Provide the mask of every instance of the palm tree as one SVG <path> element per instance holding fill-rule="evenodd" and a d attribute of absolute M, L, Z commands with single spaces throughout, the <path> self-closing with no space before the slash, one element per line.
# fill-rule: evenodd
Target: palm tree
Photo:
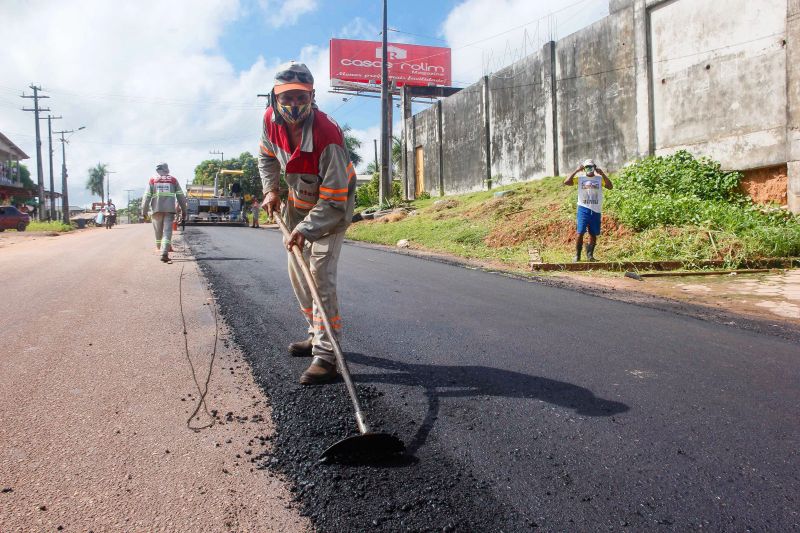
<path fill-rule="evenodd" d="M 349 153 L 350 159 L 355 168 L 362 162 L 362 157 L 355 151 L 361 147 L 361 141 L 350 133 L 351 129 L 350 125 L 345 125 L 342 129 L 346 147 Z"/>
<path fill-rule="evenodd" d="M 394 173 L 400 175 L 403 171 L 402 142 L 399 136 L 392 136 L 392 147 L 391 156 L 392 162 L 394 166 L 393 169 Z"/>
<path fill-rule="evenodd" d="M 104 190 L 105 178 L 107 171 L 107 165 L 99 163 L 96 166 L 88 170 L 89 176 L 85 187 L 93 194 L 99 195 L 102 203 L 104 199 Z"/>
<path fill-rule="evenodd" d="M 402 142 L 399 136 L 392 136 L 392 149 L 391 158 L 393 166 L 392 168 L 394 176 L 402 173 L 403 167 L 403 159 Z M 372 161 L 366 166 L 366 174 L 372 174 L 379 171 L 374 161 Z"/>

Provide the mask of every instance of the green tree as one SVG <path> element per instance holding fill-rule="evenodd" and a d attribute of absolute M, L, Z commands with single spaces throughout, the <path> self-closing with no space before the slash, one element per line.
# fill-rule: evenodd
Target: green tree
<path fill-rule="evenodd" d="M 241 181 L 242 194 L 250 194 L 260 198 L 263 196 L 261 182 L 258 170 L 258 160 L 249 152 L 242 152 L 238 157 L 225 160 L 221 166 L 219 159 L 214 159 L 204 160 L 195 167 L 194 174 L 193 184 L 198 185 L 213 185 L 215 176 L 218 171 L 223 169 L 228 170 L 242 170 L 244 174 L 240 177 L 236 176 L 227 176 L 219 181 L 219 187 L 222 188 L 225 184 L 229 185 L 233 183 L 233 180 Z"/>
<path fill-rule="evenodd" d="M 25 164 L 21 163 L 12 162 L 11 167 L 12 176 L 15 172 L 15 168 L 18 173 L 18 179 L 22 184 L 24 189 L 29 190 L 35 190 L 36 186 L 32 180 L 30 176 L 30 172 Z"/>
<path fill-rule="evenodd" d="M 362 161 L 362 157 L 356 152 L 362 145 L 361 141 L 351 134 L 352 129 L 349 125 L 345 124 L 342 129 L 343 134 L 346 147 L 349 153 L 350 159 L 354 166 L 357 167 Z"/>
<path fill-rule="evenodd" d="M 391 157 L 393 166 L 392 169 L 395 176 L 402 172 L 403 155 L 401 138 L 397 136 L 393 136 L 392 141 L 392 152 Z M 367 166 L 365 172 L 368 174 L 373 174 L 379 171 L 376 167 L 375 162 L 371 161 Z"/>
<path fill-rule="evenodd" d="M 101 201 L 104 201 L 104 192 L 105 178 L 107 171 L 107 165 L 99 163 L 94 167 L 90 168 L 88 171 L 88 178 L 86 184 L 86 189 L 90 191 L 91 193 L 100 197 Z"/>
<path fill-rule="evenodd" d="M 391 157 L 393 165 L 393 174 L 398 175 L 403 172 L 402 162 L 403 164 L 402 151 L 402 143 L 400 137 L 396 136 L 392 136 L 392 150 Z"/>
<path fill-rule="evenodd" d="M 19 163 L 17 168 L 17 162 L 12 162 L 11 167 L 12 177 L 15 172 L 19 172 L 17 178 L 22 184 L 23 189 L 27 191 L 36 191 L 37 187 L 32 180 L 30 176 L 30 172 L 26 165 Z M 12 196 L 9 200 L 10 204 L 13 205 L 23 204 L 29 201 L 29 197 L 26 193 L 25 195 L 18 195 Z"/>
<path fill-rule="evenodd" d="M 138 222 L 139 215 L 141 212 L 141 206 L 142 198 L 138 197 L 130 200 L 128 204 L 125 208 L 119 210 L 120 214 L 126 216 L 132 223 Z"/>

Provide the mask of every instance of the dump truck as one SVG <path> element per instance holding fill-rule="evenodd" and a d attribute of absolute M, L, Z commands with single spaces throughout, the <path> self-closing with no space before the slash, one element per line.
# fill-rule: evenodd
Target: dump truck
<path fill-rule="evenodd" d="M 240 170 L 220 170 L 215 176 L 214 185 L 187 185 L 186 195 L 187 199 L 187 209 L 186 224 L 193 225 L 207 224 L 214 225 L 234 225 L 247 226 L 247 220 L 244 214 L 244 201 L 239 194 L 229 193 L 231 187 L 226 187 L 229 176 L 241 176 L 244 172 Z M 220 190 L 220 181 L 222 185 Z"/>

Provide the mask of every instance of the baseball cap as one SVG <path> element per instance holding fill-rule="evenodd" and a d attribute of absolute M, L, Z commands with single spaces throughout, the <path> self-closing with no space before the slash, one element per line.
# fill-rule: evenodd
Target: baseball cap
<path fill-rule="evenodd" d="M 591 159 L 588 159 L 584 161 L 582 165 L 585 167 L 588 166 L 596 167 L 596 166 L 595 162 Z"/>
<path fill-rule="evenodd" d="M 169 168 L 167 163 L 165 162 L 161 162 L 163 163 L 158 164 L 156 168 L 157 171 L 162 171 L 169 172 Z"/>
<path fill-rule="evenodd" d="M 308 68 L 305 64 L 291 61 L 279 67 L 274 79 L 274 91 L 276 95 L 291 90 L 297 90 L 312 91 L 314 81 L 313 76 Z"/>

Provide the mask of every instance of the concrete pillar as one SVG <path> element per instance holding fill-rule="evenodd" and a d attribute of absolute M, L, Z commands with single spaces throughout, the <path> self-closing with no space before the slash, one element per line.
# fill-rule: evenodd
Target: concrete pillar
<path fill-rule="evenodd" d="M 444 175 L 443 141 L 443 118 L 442 101 L 437 99 L 437 109 L 436 113 L 437 121 L 437 139 L 438 161 L 438 174 L 439 196 L 445 196 Z"/>
<path fill-rule="evenodd" d="M 491 157 L 491 139 L 490 116 L 490 100 L 489 77 L 484 75 L 483 80 L 482 105 L 482 109 L 485 143 L 484 142 L 486 170 L 485 181 L 488 190 L 492 188 Z"/>
<path fill-rule="evenodd" d="M 545 175 L 554 176 L 559 175 L 559 163 L 557 99 L 555 42 L 551 41 L 544 44 L 542 53 L 543 61 L 543 88 L 545 107 Z"/>
<path fill-rule="evenodd" d="M 800 0 L 788 0 L 787 5 L 786 45 L 787 107 L 787 197 L 789 209 L 795 213 L 800 213 Z"/>
<path fill-rule="evenodd" d="M 402 187 L 404 200 L 414 199 L 414 191 L 409 189 L 409 184 L 411 180 L 409 178 L 410 173 L 413 173 L 414 168 L 409 168 L 408 146 L 410 137 L 409 133 L 409 123 L 412 116 L 411 101 L 407 86 L 403 86 L 401 95 L 402 117 L 403 117 L 401 134 L 402 144 Z"/>
<path fill-rule="evenodd" d="M 655 147 L 652 99 L 652 71 L 650 61 L 650 54 L 649 17 L 646 0 L 631 0 L 629 9 L 634 20 L 634 40 L 636 91 L 636 110 L 637 151 L 639 158 L 655 154 Z"/>
<path fill-rule="evenodd" d="M 627 8 L 631 6 L 635 0 L 609 0 L 609 13 L 612 14 Z"/>
<path fill-rule="evenodd" d="M 416 116 L 412 115 L 410 121 L 411 122 L 410 129 L 410 153 L 408 160 L 410 163 L 410 167 L 408 176 L 408 194 L 410 199 L 416 199 L 416 169 L 417 165 L 416 158 L 416 148 L 417 144 L 416 137 Z"/>

